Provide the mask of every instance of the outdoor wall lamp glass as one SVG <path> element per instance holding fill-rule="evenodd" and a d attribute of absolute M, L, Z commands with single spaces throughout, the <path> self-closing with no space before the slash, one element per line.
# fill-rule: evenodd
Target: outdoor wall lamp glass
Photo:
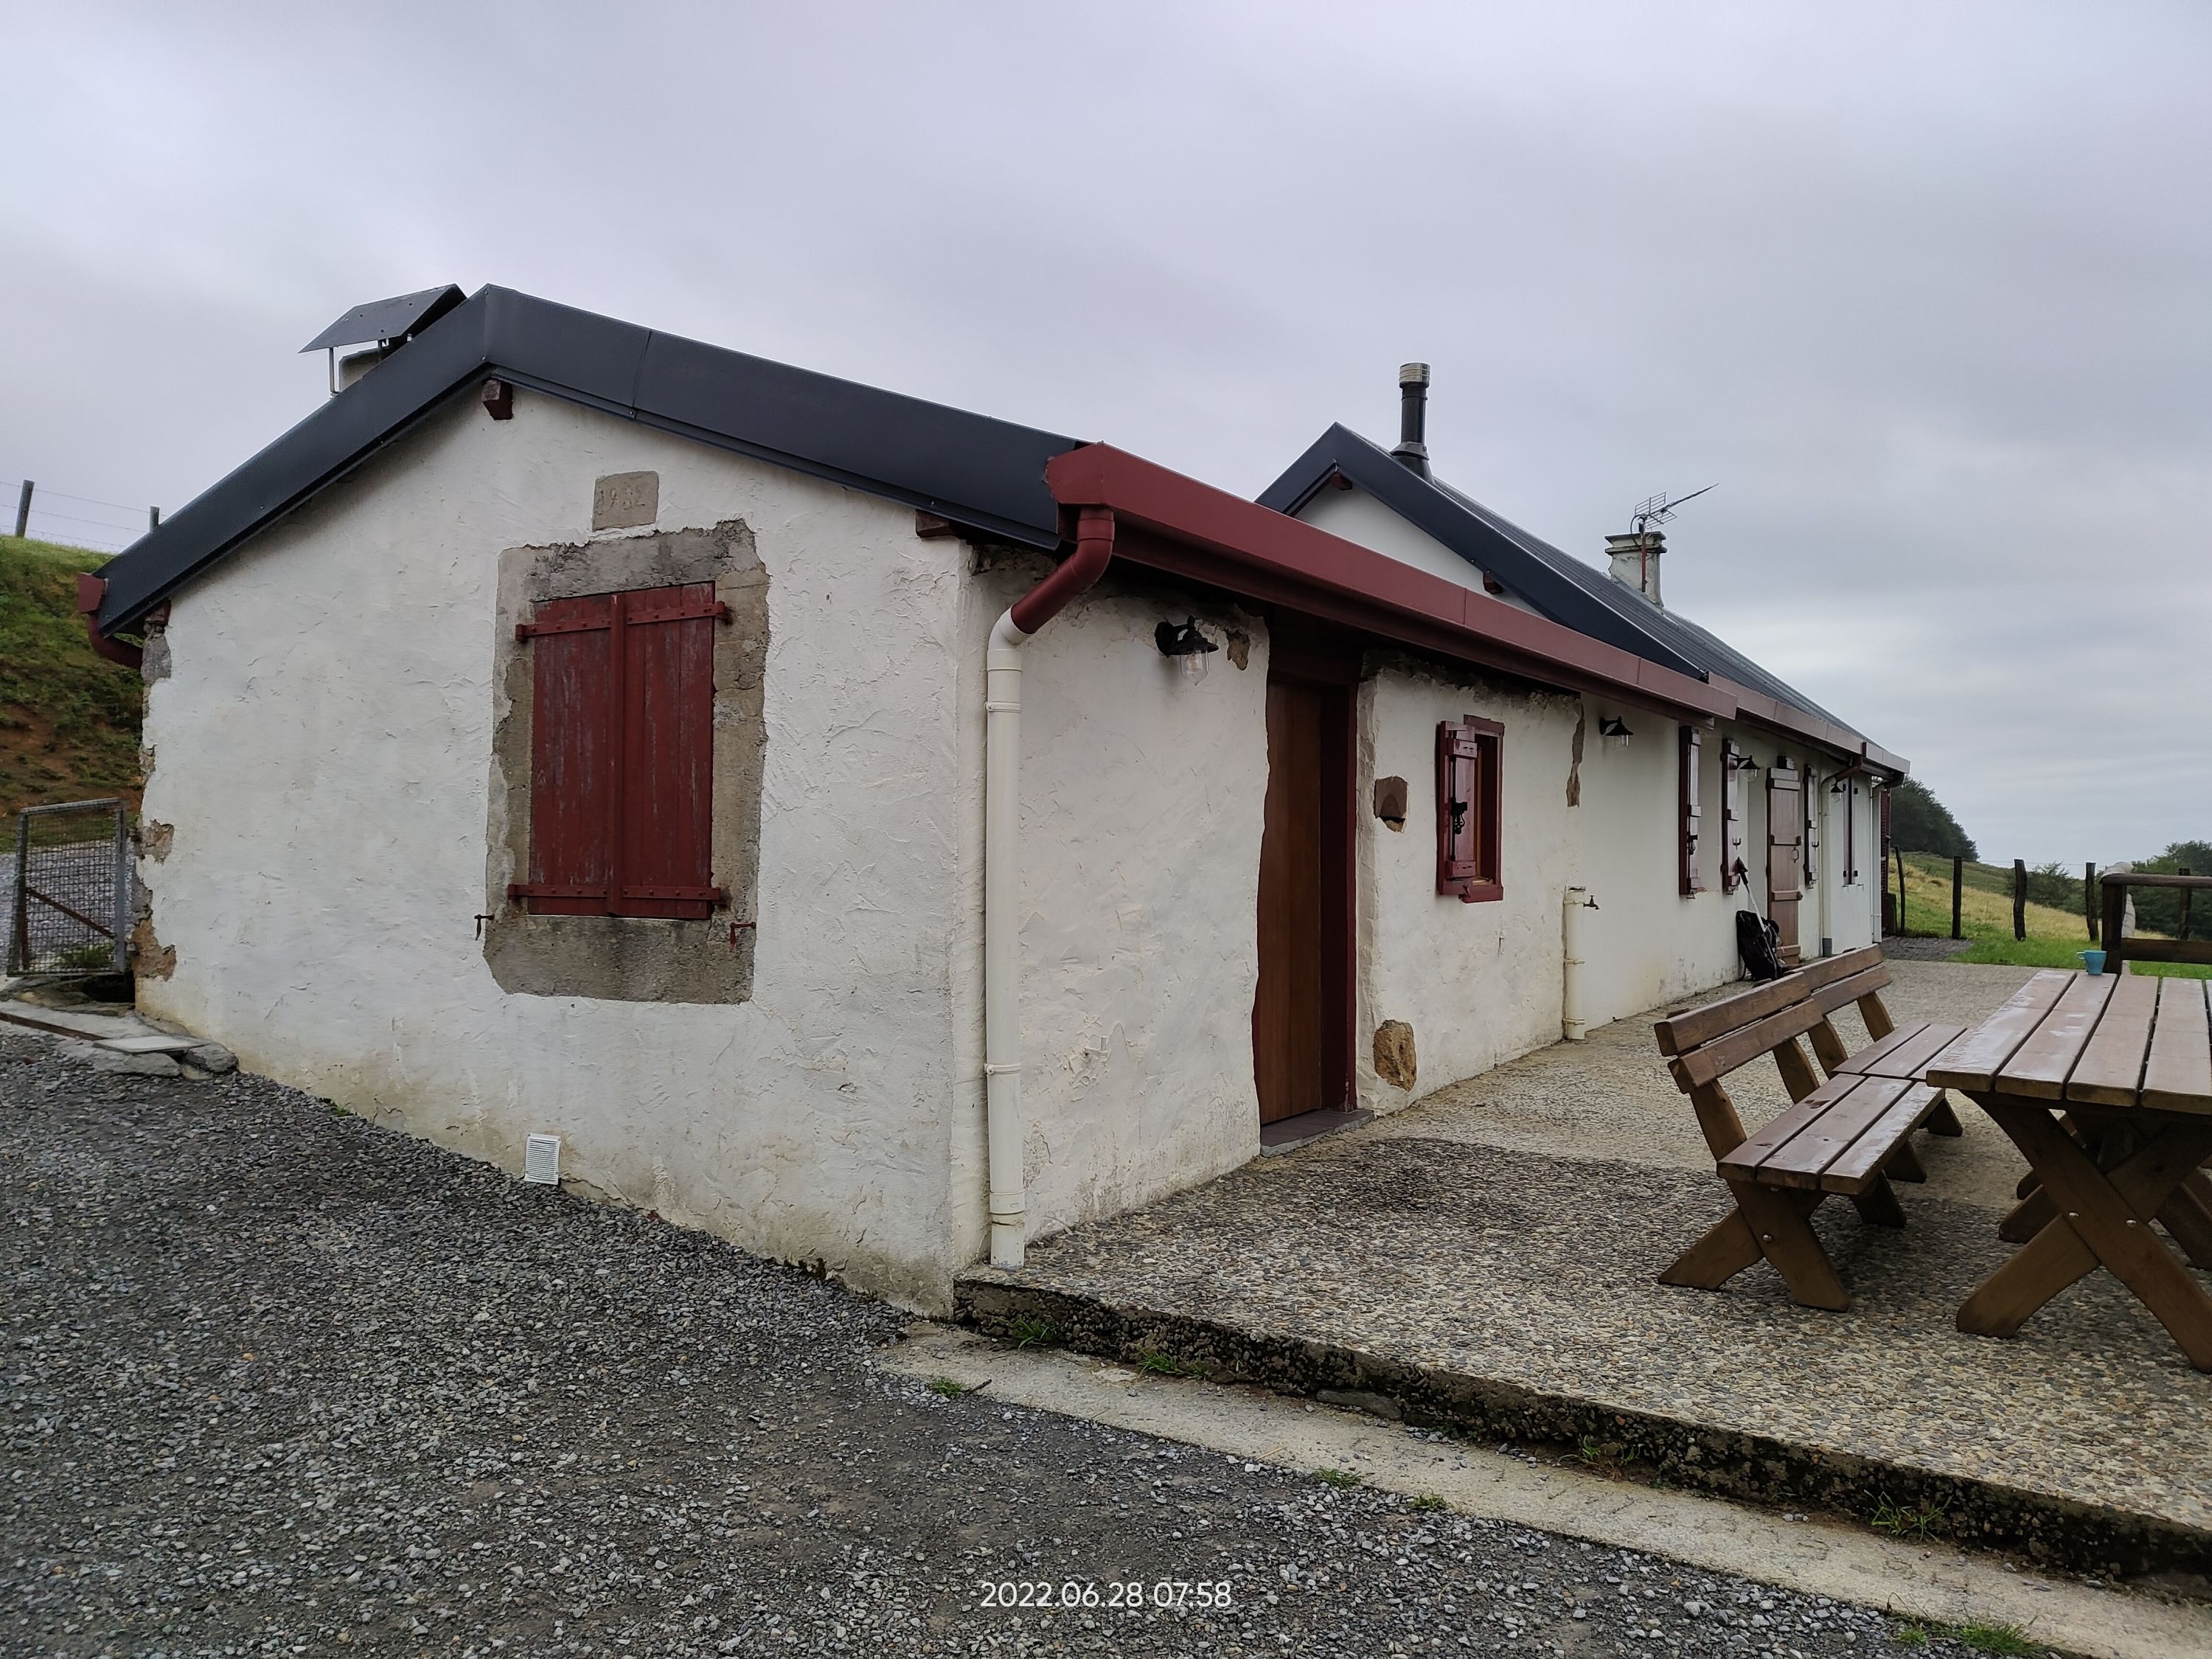
<path fill-rule="evenodd" d="M 1601 716 L 1598 729 L 1601 738 L 1608 743 L 1616 744 L 1623 749 L 1627 747 L 1632 732 L 1619 717 Z"/>
<path fill-rule="evenodd" d="M 1164 620 L 1156 626 L 1155 641 L 1160 653 L 1176 662 L 1187 683 L 1194 684 L 1205 678 L 1207 655 L 1221 648 L 1199 629 L 1194 616 L 1180 625 Z"/>

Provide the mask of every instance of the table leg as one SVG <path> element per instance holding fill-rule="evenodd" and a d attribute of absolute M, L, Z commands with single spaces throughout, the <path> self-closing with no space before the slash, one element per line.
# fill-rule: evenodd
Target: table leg
<path fill-rule="evenodd" d="M 1959 1312 L 1960 1329 L 1992 1335 L 2011 1335 L 2027 1317 L 2100 1263 L 2113 1272 L 2166 1327 L 2197 1369 L 2212 1370 L 2212 1300 L 2154 1232 L 2148 1222 L 2212 1148 L 2212 1123 L 2181 1122 L 2145 1130 L 2140 1147 L 2110 1173 L 2100 1170 L 2082 1146 L 2053 1120 L 2046 1105 L 1994 1096 L 1980 1103 L 2027 1158 L 2058 1209 L 2057 1218 L 1977 1290 Z"/>
<path fill-rule="evenodd" d="M 2212 1183 L 2201 1170 L 2186 1176 L 2159 1212 L 2158 1218 L 2197 1267 L 2212 1272 Z"/>

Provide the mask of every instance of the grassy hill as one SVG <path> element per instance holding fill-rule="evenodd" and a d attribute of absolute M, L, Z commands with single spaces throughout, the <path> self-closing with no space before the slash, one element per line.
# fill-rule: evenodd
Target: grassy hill
<path fill-rule="evenodd" d="M 124 795 L 136 806 L 140 788 L 139 744 L 144 688 L 136 671 L 103 660 L 93 651 L 75 607 L 75 574 L 100 568 L 109 556 L 99 551 L 0 536 L 0 846 L 13 848 L 13 814 L 23 805 L 102 796 Z"/>
<path fill-rule="evenodd" d="M 2090 947 L 2085 915 L 2077 908 L 2037 902 L 2039 890 L 2079 902 L 2080 880 L 2030 874 L 2030 900 L 2025 908 L 2026 939 L 2012 938 L 2012 871 L 2000 866 L 1968 863 L 1961 874 L 1961 933 L 1975 943 L 1960 960 L 2067 968 L 2081 967 L 2077 952 Z M 1951 860 L 1935 854 L 1905 854 L 1906 872 L 1905 931 L 1908 933 L 1948 937 L 1950 930 Z M 2130 972 L 2193 977 L 2212 976 L 2212 969 L 2189 964 L 2135 963 Z M 2165 937 L 2142 927 L 2145 937 Z"/>

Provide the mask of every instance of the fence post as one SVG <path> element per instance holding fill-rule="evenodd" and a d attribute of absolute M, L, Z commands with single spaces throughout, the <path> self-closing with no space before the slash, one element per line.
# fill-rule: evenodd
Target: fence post
<path fill-rule="evenodd" d="M 2096 873 L 2096 867 L 2093 861 L 2085 864 L 2083 884 L 2084 901 L 2088 941 L 2093 946 L 2099 943 L 2100 934 Z"/>
<path fill-rule="evenodd" d="M 1950 939 L 1956 940 L 1962 939 L 1961 921 L 1961 909 L 1964 861 L 1962 855 L 1954 855 L 1953 860 L 1952 881 L 1951 923 Z"/>
<path fill-rule="evenodd" d="M 2025 908 L 2027 898 L 2027 874 L 2024 860 L 2016 859 L 2014 863 L 2013 905 L 2014 935 L 2016 941 L 2025 940 Z"/>
<path fill-rule="evenodd" d="M 2121 880 L 2108 873 L 2101 878 L 2103 921 L 2101 943 L 2107 954 L 2108 972 L 2124 974 L 2124 922 L 2127 897 L 2125 885 Z"/>
<path fill-rule="evenodd" d="M 14 534 L 19 538 L 26 536 L 34 487 L 33 483 L 27 479 L 21 483 Z"/>
<path fill-rule="evenodd" d="M 29 970 L 30 954 L 27 928 L 27 878 L 29 822 L 27 814 L 19 811 L 18 815 L 7 947 L 4 955 L 4 970 L 11 975 Z"/>
<path fill-rule="evenodd" d="M 2176 937 L 2178 940 L 2185 941 L 2190 938 L 2192 889 L 2185 887 L 2179 890 L 2179 915 Z M 2177 866 L 2177 874 L 2188 876 L 2193 873 L 2189 866 Z"/>
<path fill-rule="evenodd" d="M 129 972 L 129 935 L 131 924 L 133 865 L 127 804 L 118 801 L 116 810 L 115 864 L 112 914 L 113 966 L 118 974 Z"/>
<path fill-rule="evenodd" d="M 1893 855 L 1896 868 L 1897 882 L 1897 911 L 1898 932 L 1900 936 L 1909 935 L 1909 930 L 1907 921 L 1907 870 L 1902 849 L 1893 845 Z"/>
<path fill-rule="evenodd" d="M 153 506 L 149 507 L 149 532 L 159 527 L 161 510 L 158 506 Z"/>

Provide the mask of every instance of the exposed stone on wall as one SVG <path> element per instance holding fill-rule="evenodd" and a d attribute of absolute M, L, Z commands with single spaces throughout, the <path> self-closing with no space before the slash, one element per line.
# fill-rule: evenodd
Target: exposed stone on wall
<path fill-rule="evenodd" d="M 149 819 L 142 821 L 138 830 L 140 848 L 143 855 L 157 862 L 166 861 L 173 843 L 174 825 Z"/>
<path fill-rule="evenodd" d="M 134 973 L 140 977 L 165 980 L 170 978 L 176 969 L 177 954 L 174 947 L 162 945 L 156 937 L 150 914 L 141 914 L 128 939 Z"/>
<path fill-rule="evenodd" d="M 1403 777 L 1392 776 L 1376 779 L 1373 788 L 1374 815 L 1393 830 L 1402 832 L 1407 811 L 1408 785 Z"/>
<path fill-rule="evenodd" d="M 1581 805 L 1581 786 L 1580 771 L 1583 760 L 1587 720 L 1587 708 L 1578 714 L 1571 742 L 1571 762 L 1565 792 L 1565 805 L 1571 809 Z"/>
<path fill-rule="evenodd" d="M 1415 1086 L 1417 1073 L 1414 1032 L 1409 1023 L 1389 1019 L 1377 1027 L 1374 1036 L 1374 1066 L 1378 1077 L 1393 1086 L 1410 1092 Z"/>

